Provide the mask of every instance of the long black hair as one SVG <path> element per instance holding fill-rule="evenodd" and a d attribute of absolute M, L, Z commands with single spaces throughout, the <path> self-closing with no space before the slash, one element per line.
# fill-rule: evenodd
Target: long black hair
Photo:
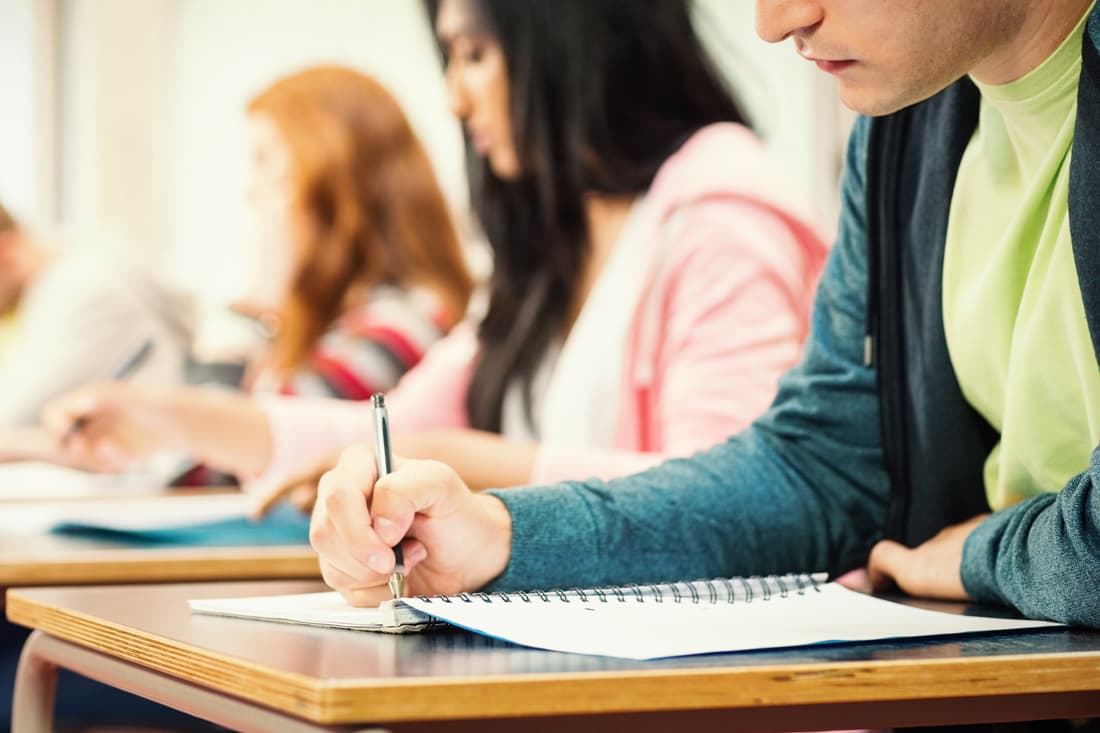
<path fill-rule="evenodd" d="M 494 254 L 488 310 L 479 328 L 481 349 L 466 401 L 472 427 L 500 433 L 504 397 L 509 386 L 519 379 L 530 418 L 531 382 L 543 355 L 563 329 L 590 243 L 584 201 L 588 194 L 633 196 L 647 191 L 661 164 L 702 126 L 723 121 L 747 124 L 747 118 L 700 43 L 692 25 L 688 0 L 468 0 L 502 50 L 507 70 L 513 135 L 522 173 L 517 180 L 503 180 L 467 145 L 472 202 Z M 430 18 L 437 19 L 440 0 L 426 0 Z"/>

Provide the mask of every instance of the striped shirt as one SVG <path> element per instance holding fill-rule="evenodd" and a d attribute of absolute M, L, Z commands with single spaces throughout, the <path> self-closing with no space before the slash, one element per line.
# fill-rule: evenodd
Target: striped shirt
<path fill-rule="evenodd" d="M 384 392 L 394 387 L 405 372 L 417 364 L 431 345 L 446 333 L 448 322 L 452 320 L 436 297 L 425 290 L 403 289 L 391 285 L 375 288 L 372 298 L 366 303 L 345 313 L 321 339 L 307 364 L 281 383 L 263 376 L 257 381 L 254 392 L 310 397 L 321 397 L 364 401 L 376 392 Z"/>

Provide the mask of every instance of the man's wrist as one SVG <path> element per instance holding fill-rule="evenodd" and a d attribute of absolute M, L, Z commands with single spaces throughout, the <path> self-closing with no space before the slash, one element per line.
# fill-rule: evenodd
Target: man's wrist
<path fill-rule="evenodd" d="M 505 572 L 510 561 L 513 527 L 512 517 L 505 503 L 494 495 L 481 493 L 474 495 L 473 499 L 481 504 L 485 523 L 485 531 L 488 551 L 483 554 L 486 564 L 476 580 L 478 587 L 483 587 L 493 582 Z"/>

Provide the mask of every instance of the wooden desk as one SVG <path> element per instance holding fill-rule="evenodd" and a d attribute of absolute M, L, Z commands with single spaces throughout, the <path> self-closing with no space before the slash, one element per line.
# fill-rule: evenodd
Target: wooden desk
<path fill-rule="evenodd" d="M 732 731 L 800 730 L 964 723 L 1100 716 L 1100 633 L 1062 630 L 919 642 L 867 644 L 638 662 L 527 650 L 458 631 L 400 637 L 192 615 L 184 602 L 191 598 L 305 592 L 320 589 L 319 583 L 269 583 L 13 590 L 8 593 L 8 618 L 38 630 L 27 644 L 17 684 L 16 733 L 45 730 L 49 718 L 40 700 L 51 699 L 51 669 L 60 665 L 238 730 L 318 731 L 334 724 L 381 724 L 394 731 L 522 730 L 666 730 L 670 728 Z"/>
<path fill-rule="evenodd" d="M 216 580 L 318 578 L 319 571 L 315 554 L 307 545 L 283 546 L 215 548 L 140 547 L 111 542 L 53 535 L 40 531 L 19 533 L 3 528 L 48 524 L 44 518 L 51 507 L 93 506 L 106 513 L 122 511 L 136 503 L 152 501 L 185 504 L 198 498 L 193 490 L 164 496 L 99 498 L 62 501 L 11 502 L 0 505 L 4 526 L 0 528 L 0 592 L 9 587 L 36 585 L 59 585 L 105 583 L 174 582 Z"/>

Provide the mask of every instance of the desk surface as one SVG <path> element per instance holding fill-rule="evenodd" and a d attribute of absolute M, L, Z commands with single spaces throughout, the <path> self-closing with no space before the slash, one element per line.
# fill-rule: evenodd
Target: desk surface
<path fill-rule="evenodd" d="M 92 507 L 107 514 L 146 502 L 177 504 L 182 507 L 199 499 L 194 490 L 146 497 L 127 496 L 38 501 L 7 502 L 0 505 L 0 588 L 31 585 L 60 585 L 102 583 L 183 582 L 206 580 L 230 580 L 316 578 L 319 574 L 316 556 L 308 545 L 251 547 L 145 547 L 102 540 L 52 535 L 46 532 L 51 509 L 68 510 L 75 506 Z"/>
<path fill-rule="evenodd" d="M 916 642 L 863 644 L 639 662 L 528 650 L 459 631 L 402 636 L 302 627 L 189 614 L 188 598 L 310 592 L 321 588 L 316 582 L 282 582 L 94 588 L 42 588 L 9 591 L 7 614 L 12 621 L 137 664 L 320 723 L 392 723 L 512 717 L 732 710 L 759 714 L 739 727 L 804 725 L 811 728 L 863 721 L 868 725 L 1011 720 L 1018 716 L 1065 717 L 1100 714 L 1100 633 L 1064 630 Z M 861 715 L 828 716 L 856 703 Z M 1047 702 L 1046 707 L 1019 708 L 1020 700 Z M 801 709 L 802 717 L 775 713 Z M 903 716 L 898 702 L 910 705 Z"/>

